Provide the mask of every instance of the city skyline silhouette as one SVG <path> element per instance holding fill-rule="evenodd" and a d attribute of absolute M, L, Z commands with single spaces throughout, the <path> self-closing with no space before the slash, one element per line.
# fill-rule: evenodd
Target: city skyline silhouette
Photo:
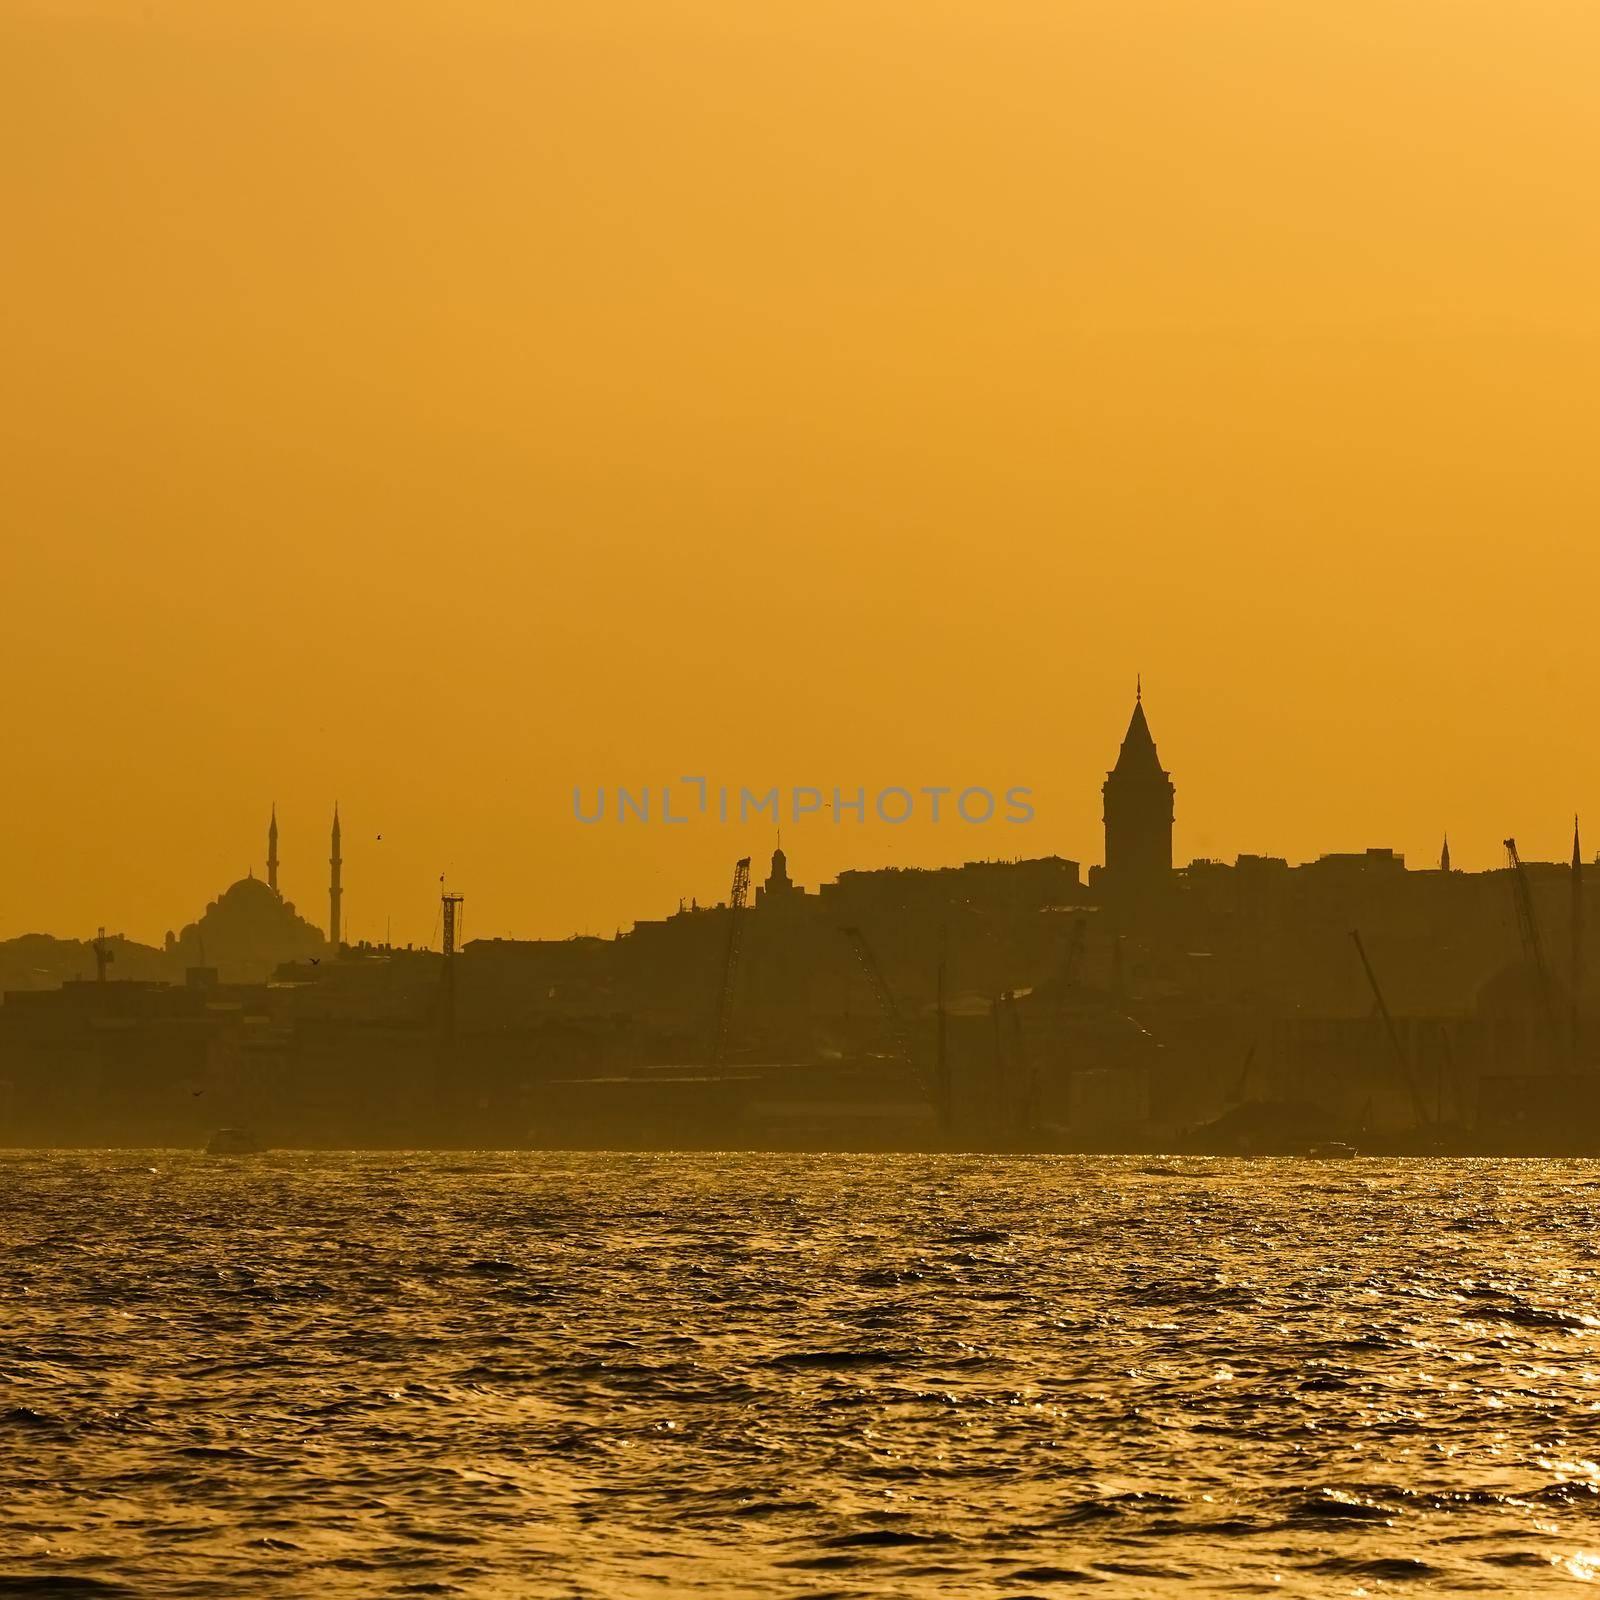
<path fill-rule="evenodd" d="M 557 848 L 555 865 L 572 852 L 644 861 L 638 882 L 620 887 L 609 919 L 582 901 L 573 923 L 562 928 L 538 901 L 512 905 L 490 863 L 490 877 L 473 883 L 477 917 L 496 933 L 544 939 L 624 928 L 637 918 L 662 914 L 671 899 L 714 898 L 728 859 L 741 846 L 762 853 L 787 825 L 813 876 L 895 867 L 931 870 L 975 861 L 1064 856 L 1090 866 L 1110 863 L 1117 849 L 1102 817 L 1098 836 L 1064 840 L 1058 831 L 1061 810 L 1082 816 L 1082 796 L 1061 807 L 1061 793 L 1017 785 L 912 784 L 885 780 L 882 786 L 723 782 L 674 774 L 654 784 L 648 775 L 609 786 L 598 782 L 587 802 L 574 787 L 563 820 L 576 839 Z M 426 945 L 438 932 L 433 890 L 436 861 L 487 861 L 488 851 L 470 856 L 462 846 L 464 828 L 446 818 L 428 819 L 446 835 L 431 864 L 422 852 L 432 840 L 384 835 L 365 826 L 353 839 L 363 910 L 354 929 L 328 905 L 344 898 L 337 868 L 330 883 L 327 836 L 319 848 L 275 799 L 268 802 L 265 853 L 257 862 L 245 851 L 245 873 L 276 890 L 287 850 L 283 899 L 324 904 L 305 915 L 325 932 L 336 914 L 342 939 Z M 1305 855 L 1241 846 L 1183 853 L 1199 831 L 1181 824 L 1195 783 L 1186 777 L 1183 804 L 1175 806 L 1148 722 L 1140 673 L 1130 718 L 1106 787 L 1133 784 L 1131 809 L 1141 826 L 1150 817 L 1159 839 L 1149 860 L 1157 873 L 1246 855 L 1310 862 L 1325 854 L 1395 847 L 1391 839 L 1360 839 L 1347 830 L 1312 846 Z M 1436 866 L 1442 850 L 1458 871 L 1493 872 L 1504 865 L 1504 823 L 1492 842 L 1443 817 L 1431 845 L 1397 852 L 1414 869 Z M 1571 854 L 1565 821 L 1521 803 L 1513 813 L 1527 860 L 1563 861 Z M 35 912 L 14 899 L 0 923 L 0 940 L 40 932 L 66 938 L 88 937 L 46 908 Z M 112 869 L 95 920 L 150 943 L 160 940 L 159 930 L 140 926 L 108 902 L 119 874 Z M 180 879 L 197 869 L 176 837 L 151 842 L 172 851 Z M 168 908 L 164 925 L 187 922 L 195 907 Z M 968 792 L 986 802 L 958 812 L 956 799 Z M 335 854 L 341 853 L 337 801 L 332 803 Z M 653 849 L 636 841 L 641 828 L 661 842 Z M 1137 796 L 1153 781 L 1153 812 Z M 561 800 L 547 795 L 550 811 L 562 812 Z M 395 815 L 380 798 L 380 816 Z"/>
<path fill-rule="evenodd" d="M 1600 1312 L 1600 770 L 1591 597 L 1600 590 L 1598 6 L 1504 0 L 1155 0 L 14 0 L 0 6 L 1 250 L 0 1015 L 1 1596 L 366 1595 L 1023 1597 L 1540 1591 L 1600 1582 L 1594 1347 Z"/>

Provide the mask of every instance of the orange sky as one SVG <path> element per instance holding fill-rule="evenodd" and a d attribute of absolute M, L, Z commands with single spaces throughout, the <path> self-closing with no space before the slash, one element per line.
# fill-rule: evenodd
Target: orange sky
<path fill-rule="evenodd" d="M 1099 787 L 1127 720 L 1135 671 L 1177 793 L 1178 857 L 1394 846 L 1424 861 L 1447 826 L 1458 865 L 1491 865 L 1510 830 L 1532 857 L 1561 855 L 1575 807 L 1600 817 L 1596 706 L 1600 171 L 1600 10 L 1555 0 L 1257 0 L 559 0 L 8 0 L 0 6 L 0 333 L 6 772 L 0 791 L 0 935 L 108 927 L 155 939 L 262 858 L 268 803 L 278 801 L 286 892 L 321 919 L 330 803 L 342 802 L 351 933 L 428 939 L 441 870 L 467 895 L 468 934 L 598 932 L 724 892 L 735 855 L 769 849 L 771 827 L 579 827 L 571 788 L 705 775 L 737 784 L 1029 784 L 1038 815 L 1026 828 L 808 823 L 784 830 L 795 876 L 1009 853 L 1100 858 Z"/>

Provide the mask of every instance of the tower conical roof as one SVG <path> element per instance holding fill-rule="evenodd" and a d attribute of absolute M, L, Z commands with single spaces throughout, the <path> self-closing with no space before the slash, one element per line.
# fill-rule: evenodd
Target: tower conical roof
<path fill-rule="evenodd" d="M 1143 709 L 1141 697 L 1138 698 L 1113 771 L 1118 775 L 1138 777 L 1148 776 L 1165 777 Z"/>

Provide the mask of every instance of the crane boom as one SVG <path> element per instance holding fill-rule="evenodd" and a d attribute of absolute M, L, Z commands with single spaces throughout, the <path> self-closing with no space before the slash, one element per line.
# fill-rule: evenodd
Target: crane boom
<path fill-rule="evenodd" d="M 720 1069 L 724 1064 L 742 941 L 743 922 L 750 882 L 750 857 L 744 857 L 736 863 L 728 907 L 729 914 L 721 983 L 713 1028 L 711 1051 L 711 1065 Z"/>
<path fill-rule="evenodd" d="M 1067 997 L 1074 985 L 1078 967 L 1084 953 L 1086 926 L 1084 917 L 1076 917 L 1074 921 L 1057 988 L 1053 1017 L 1054 1030 L 1059 1033 L 1065 1012 Z"/>
<path fill-rule="evenodd" d="M 1542 1006 L 1554 1036 L 1556 1017 L 1548 965 L 1527 874 L 1513 837 L 1504 840 L 1508 865 L 1512 875 L 1512 889 L 1520 936 L 1525 956 L 1534 967 Z"/>
<path fill-rule="evenodd" d="M 935 1086 L 936 1106 L 941 1132 L 947 1135 L 951 1132 L 952 1114 L 952 1088 L 948 1050 L 946 995 L 948 930 L 944 927 L 941 931 L 940 955 L 936 977 L 936 1037 Z"/>
<path fill-rule="evenodd" d="M 1404 1083 L 1408 1091 L 1417 1125 L 1422 1128 L 1429 1121 L 1427 1111 L 1408 1058 L 1400 1042 L 1399 1037 L 1359 931 L 1351 929 L 1350 936 L 1354 943 L 1373 994 Z"/>
<path fill-rule="evenodd" d="M 896 1056 L 913 1076 L 924 1093 L 932 1092 L 915 1065 L 909 1034 L 899 1007 L 871 947 L 859 926 L 847 925 L 840 928 L 850 942 L 888 1028 Z"/>

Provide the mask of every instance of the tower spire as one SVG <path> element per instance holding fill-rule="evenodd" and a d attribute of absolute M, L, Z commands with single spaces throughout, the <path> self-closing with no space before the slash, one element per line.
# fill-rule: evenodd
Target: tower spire
<path fill-rule="evenodd" d="M 1444 835 L 1440 857 L 1440 871 L 1448 873 L 1451 869 L 1450 851 L 1447 831 Z"/>
<path fill-rule="evenodd" d="M 331 832 L 329 907 L 329 943 L 337 951 L 341 941 L 341 866 L 339 809 L 336 801 Z"/>
<path fill-rule="evenodd" d="M 268 833 L 268 844 L 266 866 L 268 888 L 278 893 L 278 833 L 274 801 L 272 805 Z"/>

